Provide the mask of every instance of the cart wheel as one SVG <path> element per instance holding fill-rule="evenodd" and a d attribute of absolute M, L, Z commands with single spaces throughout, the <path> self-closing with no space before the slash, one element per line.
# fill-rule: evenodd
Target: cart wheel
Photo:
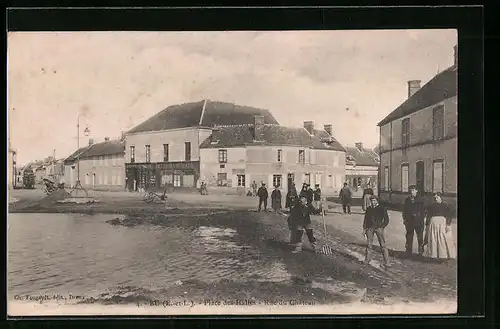
<path fill-rule="evenodd" d="M 150 192 L 146 192 L 143 197 L 143 201 L 149 202 L 150 197 L 151 199 Z"/>

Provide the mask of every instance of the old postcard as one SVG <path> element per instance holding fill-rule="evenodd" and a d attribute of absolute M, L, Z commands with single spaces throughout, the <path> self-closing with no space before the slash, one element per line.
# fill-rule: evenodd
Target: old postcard
<path fill-rule="evenodd" d="M 8 34 L 8 283 L 8 316 L 32 315 L 357 314 L 454 314 L 457 310 L 457 101 L 458 43 L 456 30 L 354 30 L 348 31 L 132 32 L 14 32 Z"/>

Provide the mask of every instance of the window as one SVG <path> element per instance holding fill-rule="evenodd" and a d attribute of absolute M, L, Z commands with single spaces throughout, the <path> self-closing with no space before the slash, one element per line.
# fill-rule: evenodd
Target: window
<path fill-rule="evenodd" d="M 218 173 L 217 180 L 217 185 L 220 186 L 227 186 L 227 173 Z"/>
<path fill-rule="evenodd" d="M 107 166 L 108 164 L 108 157 L 107 156 L 103 156 L 104 166 Z"/>
<path fill-rule="evenodd" d="M 191 161 L 191 142 L 185 142 L 185 161 Z"/>
<path fill-rule="evenodd" d="M 402 149 L 404 154 L 406 154 L 406 150 L 409 146 L 410 142 L 410 120 L 409 118 L 405 118 L 402 122 Z"/>
<path fill-rule="evenodd" d="M 333 159 L 333 163 L 334 167 L 338 167 L 339 165 L 339 155 L 337 154 L 335 154 Z"/>
<path fill-rule="evenodd" d="M 96 165 L 96 159 L 94 156 L 92 159 L 92 166 L 95 167 Z"/>
<path fill-rule="evenodd" d="M 387 192 L 388 191 L 390 190 L 389 185 L 389 167 L 387 166 L 385 166 L 384 171 L 384 188 Z"/>
<path fill-rule="evenodd" d="M 444 107 L 445 106 L 441 105 L 439 106 L 434 108 L 433 111 L 433 139 L 436 140 L 442 139 L 444 136 Z"/>
<path fill-rule="evenodd" d="M 401 167 L 401 191 L 404 192 L 408 192 L 409 182 L 409 165 L 407 164 L 403 164 Z"/>
<path fill-rule="evenodd" d="M 168 162 L 169 160 L 169 144 L 163 144 L 163 160 L 164 162 Z"/>
<path fill-rule="evenodd" d="M 277 151 L 277 162 L 282 162 L 283 158 L 282 160 L 282 151 L 283 150 L 279 149 Z"/>
<path fill-rule="evenodd" d="M 322 185 L 322 174 L 320 173 L 316 173 L 315 176 L 315 184 L 319 184 L 321 189 Z"/>
<path fill-rule="evenodd" d="M 243 174 L 239 174 L 241 175 L 237 175 L 237 186 L 240 187 L 245 187 L 245 175 Z"/>
<path fill-rule="evenodd" d="M 282 175 L 276 174 L 278 175 L 273 175 L 273 186 L 280 186 L 281 188 L 282 184 Z"/>
<path fill-rule="evenodd" d="M 227 163 L 227 150 L 219 150 L 218 154 L 219 158 L 219 163 Z"/>
<path fill-rule="evenodd" d="M 433 164 L 433 192 L 443 192 L 443 161 L 441 160 L 435 160 Z"/>
<path fill-rule="evenodd" d="M 108 181 L 107 183 L 107 177 L 106 173 L 104 173 L 103 178 L 103 185 L 107 185 Z"/>
<path fill-rule="evenodd" d="M 145 145 L 146 153 L 145 159 L 146 163 L 150 163 L 151 159 L 151 152 L 150 145 Z"/>
<path fill-rule="evenodd" d="M 311 175 L 309 173 L 305 173 L 307 174 L 304 174 L 304 183 L 310 184 L 311 182 Z"/>
<path fill-rule="evenodd" d="M 177 174 L 175 174 L 174 177 L 173 183 L 174 187 L 180 187 L 181 185 L 181 176 Z"/>
<path fill-rule="evenodd" d="M 335 186 L 334 179 L 335 181 L 335 177 L 332 175 L 328 175 L 327 183 L 327 187 L 331 188 Z"/>
<path fill-rule="evenodd" d="M 130 146 L 130 162 L 133 163 L 135 162 L 135 146 Z"/>
<path fill-rule="evenodd" d="M 304 164 L 305 162 L 305 151 L 303 150 L 299 150 L 299 163 Z"/>

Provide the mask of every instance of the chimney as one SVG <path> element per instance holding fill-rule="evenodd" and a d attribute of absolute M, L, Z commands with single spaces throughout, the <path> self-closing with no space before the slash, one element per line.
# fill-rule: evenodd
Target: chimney
<path fill-rule="evenodd" d="M 93 145 L 94 143 L 94 141 L 91 137 L 89 140 L 89 146 Z"/>
<path fill-rule="evenodd" d="M 455 45 L 454 48 L 454 67 L 457 68 L 458 66 L 458 45 Z"/>
<path fill-rule="evenodd" d="M 306 129 L 310 135 L 314 135 L 314 125 L 313 121 L 304 121 L 303 126 Z"/>
<path fill-rule="evenodd" d="M 333 136 L 332 125 L 333 124 L 325 124 L 324 126 L 324 130 L 331 136 Z"/>
<path fill-rule="evenodd" d="M 409 98 L 414 94 L 420 89 L 421 80 L 411 80 L 409 81 L 408 82 L 408 98 Z"/>
<path fill-rule="evenodd" d="M 264 120 L 264 116 L 260 115 L 256 115 L 254 118 L 254 140 L 257 141 L 262 141 L 263 139 L 263 132 Z"/>
<path fill-rule="evenodd" d="M 356 148 L 361 152 L 363 152 L 363 144 L 362 142 L 358 142 L 356 143 L 355 144 Z"/>
<path fill-rule="evenodd" d="M 105 137 L 104 141 L 105 139 L 105 142 L 109 142 L 110 138 L 109 137 Z"/>
<path fill-rule="evenodd" d="M 125 139 L 125 132 L 122 131 L 121 134 L 120 141 L 124 141 Z"/>

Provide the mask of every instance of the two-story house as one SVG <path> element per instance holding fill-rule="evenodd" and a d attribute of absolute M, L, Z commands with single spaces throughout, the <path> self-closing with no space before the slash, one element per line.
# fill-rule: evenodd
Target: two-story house
<path fill-rule="evenodd" d="M 457 79 L 458 59 L 457 46 L 455 46 L 454 63 L 451 67 L 438 74 L 420 88 L 420 81 L 414 80 L 408 82 L 408 99 L 379 123 L 380 131 L 380 144 L 379 195 L 382 201 L 394 204 L 401 204 L 407 195 L 409 185 L 416 185 L 423 196 L 435 192 L 441 192 L 445 200 L 452 204 L 456 204 L 457 192 L 457 151 L 458 144 L 457 129 L 458 124 L 457 117 Z"/>
<path fill-rule="evenodd" d="M 128 189 L 133 190 L 153 188 L 168 185 L 178 188 L 184 187 L 189 188 L 199 187 L 200 169 L 200 144 L 212 134 L 212 127 L 218 125 L 251 124 L 255 115 L 262 115 L 266 123 L 277 124 L 277 122 L 268 110 L 216 101 L 204 100 L 198 102 L 194 102 L 170 106 L 140 124 L 126 133 L 126 172 Z"/>
<path fill-rule="evenodd" d="M 346 147 L 346 181 L 356 194 L 362 195 L 363 190 L 369 186 L 376 191 L 378 184 L 378 179 L 379 155 L 372 150 L 364 147 L 362 142 L 355 143 L 355 147 Z"/>
<path fill-rule="evenodd" d="M 254 181 L 259 187 L 263 182 L 270 188 L 279 186 L 284 195 L 293 182 L 299 190 L 302 183 L 306 182 L 312 185 L 319 184 L 325 194 L 335 194 L 341 187 L 344 179 L 345 149 L 330 135 L 324 130 L 321 138 L 315 129 L 312 121 L 304 122 L 304 128 L 295 128 L 265 123 L 264 117 L 256 115 L 253 124 L 245 124 L 217 127 L 213 127 L 213 133 L 200 145 L 201 163 L 201 180 L 207 183 L 208 187 L 231 187 L 235 190 L 239 188 L 248 191 Z M 332 125 L 325 125 L 328 130 Z"/>
<path fill-rule="evenodd" d="M 74 187 L 78 179 L 83 187 L 87 189 L 100 190 L 112 190 L 117 191 L 125 189 L 125 161 L 124 157 L 125 151 L 125 144 L 123 140 L 111 140 L 105 137 L 105 141 L 101 143 L 95 143 L 91 138 L 88 145 L 79 149 L 64 160 L 65 172 L 63 176 L 65 185 L 69 187 Z"/>

